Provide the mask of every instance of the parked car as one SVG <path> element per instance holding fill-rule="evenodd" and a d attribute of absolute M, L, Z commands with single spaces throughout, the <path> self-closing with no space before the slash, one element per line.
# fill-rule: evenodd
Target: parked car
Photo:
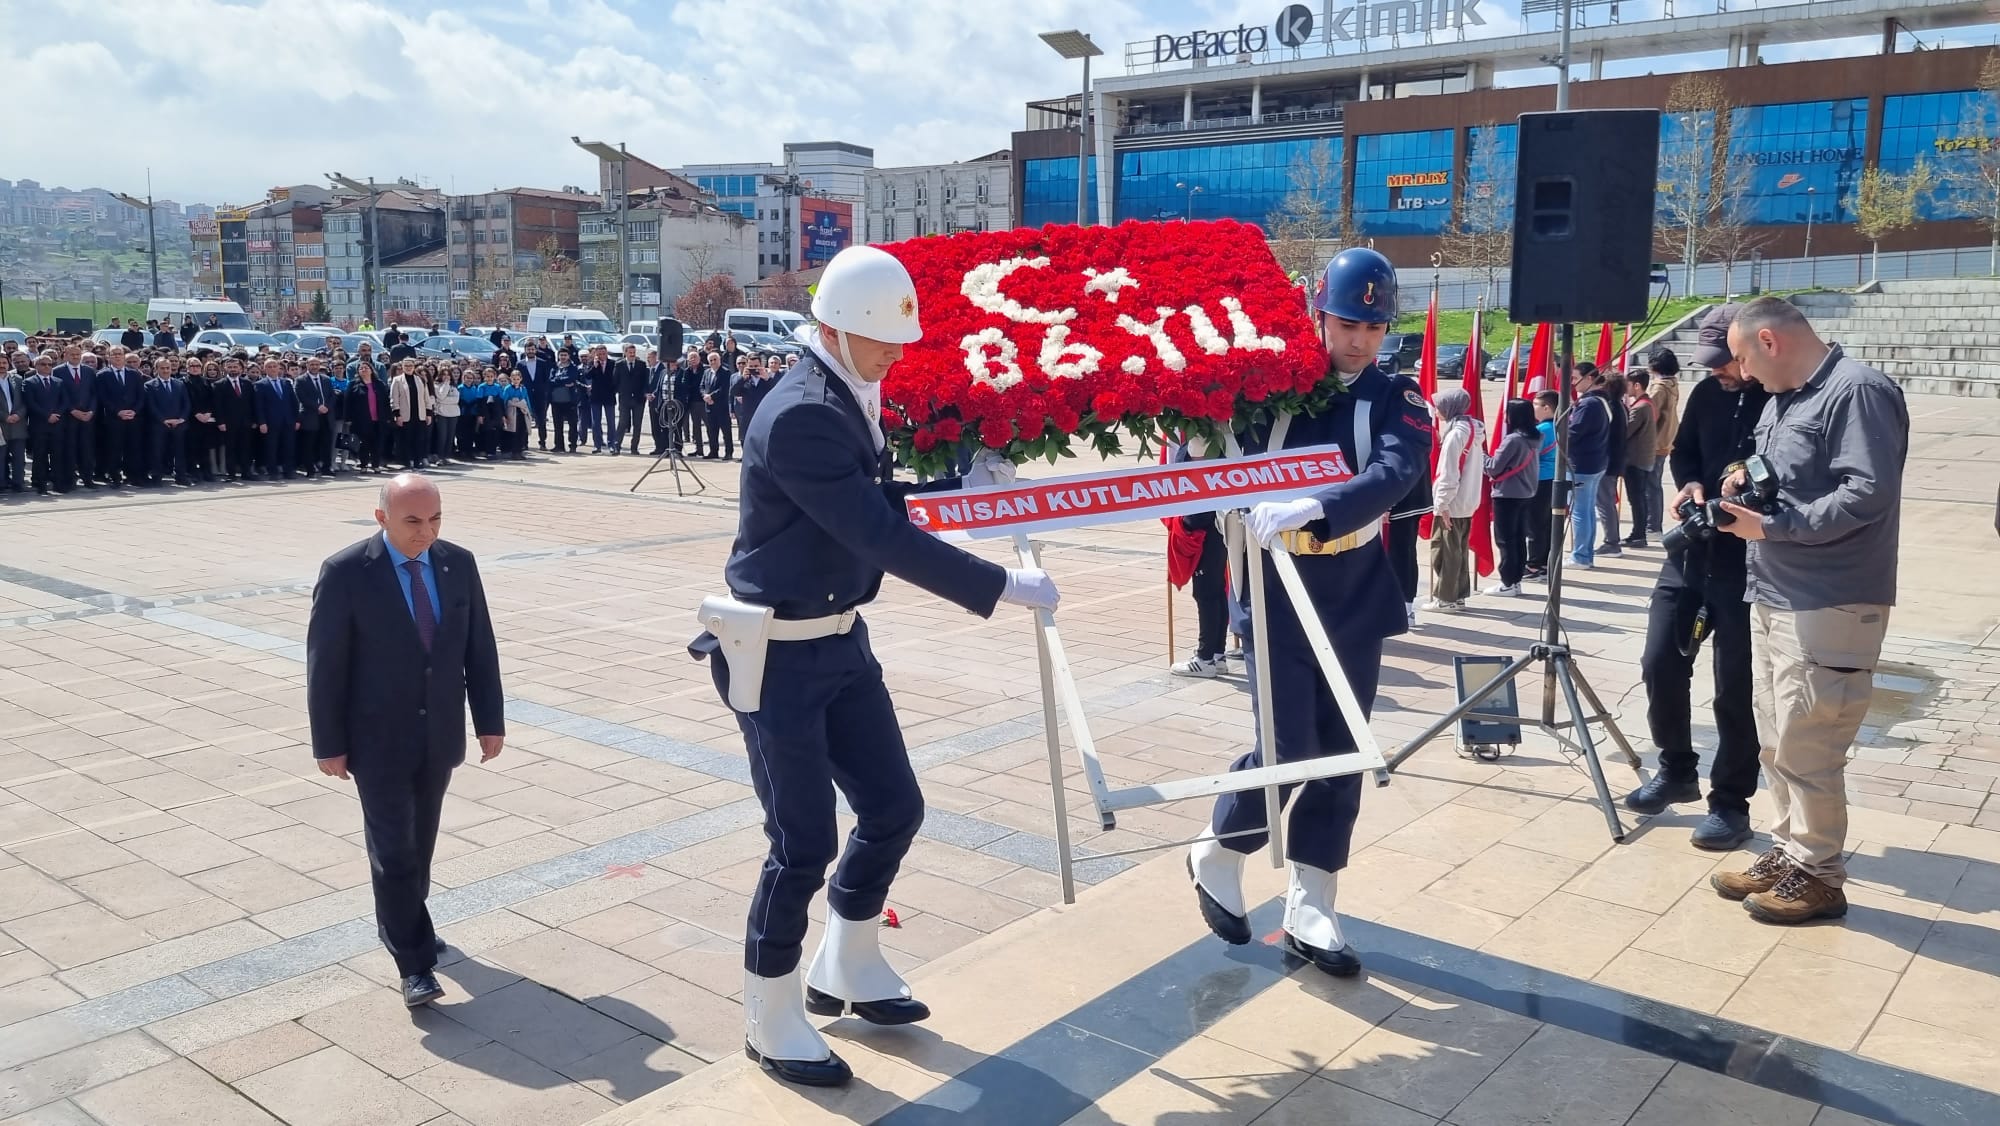
<path fill-rule="evenodd" d="M 89 339 L 89 343 L 97 348 L 101 348 L 119 344 L 125 330 L 121 328 L 107 328 L 94 331 Z"/>
<path fill-rule="evenodd" d="M 0 342 L 11 341 L 25 348 L 28 338 L 25 332 L 16 328 L 6 327 L 0 327 Z"/>
<path fill-rule="evenodd" d="M 1462 381 L 1464 376 L 1464 367 L 1468 351 L 1468 345 L 1452 344 L 1439 344 L 1437 348 L 1437 361 L 1438 369 L 1436 376 L 1441 385 L 1446 381 Z"/>
<path fill-rule="evenodd" d="M 491 342 L 483 337 L 459 334 L 430 335 L 417 345 L 418 354 L 428 356 L 445 356 L 469 358 L 489 364 L 498 350 Z"/>
<path fill-rule="evenodd" d="M 1516 346 L 1510 344 L 1508 348 L 1485 364 L 1483 373 L 1484 379 L 1497 381 L 1506 379 L 1509 367 L 1513 364 Z M 1524 377 L 1525 371 L 1519 373 Z"/>
<path fill-rule="evenodd" d="M 1376 362 L 1383 370 L 1414 374 L 1423 347 L 1424 337 L 1423 332 L 1399 333 L 1391 332 L 1385 335 L 1383 342 L 1378 351 Z"/>
<path fill-rule="evenodd" d="M 308 322 L 300 326 L 300 331 L 318 332 L 329 334 L 338 334 L 342 331 L 338 326 L 330 323 L 314 322 Z"/>
<path fill-rule="evenodd" d="M 776 333 L 756 330 L 737 329 L 732 332 L 739 342 L 758 354 L 765 356 L 803 354 L 805 348 L 795 340 Z"/>
<path fill-rule="evenodd" d="M 237 351 L 254 354 L 261 346 L 283 351 L 283 345 L 270 335 L 261 331 L 248 329 L 210 329 L 199 332 L 183 351 L 189 355 L 226 354 Z"/>
<path fill-rule="evenodd" d="M 658 350 L 660 339 L 657 333 L 641 332 L 629 332 L 620 338 L 619 344 L 635 344 L 642 350 L 651 349 Z"/>
<path fill-rule="evenodd" d="M 339 338 L 338 333 L 301 330 L 283 330 L 269 334 L 273 340 L 277 341 L 285 352 L 308 355 L 324 353 Z"/>

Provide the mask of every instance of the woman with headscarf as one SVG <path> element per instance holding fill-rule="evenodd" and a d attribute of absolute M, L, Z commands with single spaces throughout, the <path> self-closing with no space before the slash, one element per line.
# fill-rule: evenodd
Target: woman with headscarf
<path fill-rule="evenodd" d="M 1431 569 L 1432 575 L 1432 597 L 1425 610 L 1448 612 L 1459 610 L 1470 593 L 1470 573 L 1467 557 L 1471 524 L 1484 492 L 1484 427 L 1470 415 L 1470 395 L 1462 386 L 1439 390 L 1432 405 L 1438 429 L 1439 451 L 1434 489 Z"/>
<path fill-rule="evenodd" d="M 1504 417 L 1505 431 L 1499 447 L 1484 463 L 1493 502 L 1493 534 L 1500 554 L 1499 571 L 1502 585 L 1493 592 L 1499 596 L 1519 595 L 1521 582 L 1526 570 L 1529 538 L 1536 504 L 1540 433 L 1534 404 L 1524 398 L 1507 401 Z"/>

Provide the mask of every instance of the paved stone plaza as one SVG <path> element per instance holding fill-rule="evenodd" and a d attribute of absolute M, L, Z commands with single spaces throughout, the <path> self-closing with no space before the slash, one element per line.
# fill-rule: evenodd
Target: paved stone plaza
<path fill-rule="evenodd" d="M 2000 1122 L 2000 718 L 2000 599 L 1992 594 L 2000 402 L 1915 396 L 1901 591 L 1872 717 L 1851 767 L 1853 908 L 1844 924 L 1772 930 L 1707 890 L 1708 873 L 1749 859 L 1699 854 L 1686 843 L 1697 806 L 1650 820 L 1614 847 L 1581 773 L 1539 736 L 1499 765 L 1461 760 L 1444 740 L 1416 755 L 1389 788 L 1369 791 L 1343 896 L 1370 974 L 1336 983 L 1257 944 L 1233 952 L 1204 937 L 1176 851 L 1079 864 L 1080 902 L 1060 903 L 1034 643 L 1025 611 L 973 619 L 892 580 L 869 617 L 931 809 L 890 902 L 902 924 L 883 939 L 939 1016 L 895 1034 L 832 1024 L 859 1082 L 841 1095 L 783 1090 L 742 1061 L 740 932 L 764 844 L 738 731 L 685 646 L 698 599 L 715 590 L 734 529 L 734 467 L 697 463 L 710 491 L 681 500 L 663 475 L 628 493 L 645 460 L 588 456 L 441 471 L 447 537 L 478 553 L 500 635 L 511 728 L 500 759 L 458 771 L 446 807 L 431 909 L 451 947 L 437 1006 L 406 1012 L 375 932 L 353 788 L 314 772 L 305 742 L 303 636 L 318 560 L 369 532 L 376 479 L 0 502 L 0 1125 L 362 1126 L 835 1121 L 1042 1123 L 1709 1123 Z M 1153 523 L 1050 536 L 1044 556 L 1065 594 L 1060 620 L 1113 784 L 1218 771 L 1247 742 L 1243 684 L 1168 677 L 1161 530 Z M 1475 597 L 1472 611 L 1391 643 L 1374 732 L 1391 751 L 1449 706 L 1451 655 L 1518 652 L 1540 620 L 1537 598 Z M 1629 552 L 1573 579 L 1569 632 L 1593 681 L 1642 747 L 1644 699 L 1636 668 L 1655 551 Z M 1103 852 L 1186 838 L 1206 823 L 1199 805 L 1133 810 L 1102 834 L 1071 762 L 1069 830 L 1078 847 Z M 1275 930 L 1280 876 L 1256 861 L 1259 934 Z M 1192 642 L 1193 608 L 1181 595 L 1179 654 Z"/>

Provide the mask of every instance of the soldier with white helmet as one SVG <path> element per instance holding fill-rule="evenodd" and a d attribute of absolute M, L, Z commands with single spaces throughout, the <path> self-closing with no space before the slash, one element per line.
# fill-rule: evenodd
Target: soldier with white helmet
<path fill-rule="evenodd" d="M 744 732 L 753 786 L 765 812 L 770 851 L 751 903 L 745 953 L 746 1055 L 787 1081 L 813 1086 L 842 1086 L 852 1076 L 806 1015 L 853 1015 L 874 1024 L 907 1024 L 930 1015 L 879 948 L 879 921 L 891 882 L 923 819 L 925 806 L 859 607 L 875 598 L 885 571 L 984 617 L 1001 601 L 1053 610 L 1058 594 L 1041 570 L 1001 568 L 912 527 L 902 501 L 914 486 L 895 483 L 881 425 L 880 380 L 921 333 L 915 287 L 901 263 L 877 247 L 845 249 L 829 263 L 816 290 L 808 352 L 763 401 L 744 437 L 739 531 L 725 572 L 730 595 L 702 603 L 702 633 L 689 649 L 698 658 L 712 657 L 713 679 Z M 802 982 L 799 968 L 810 902 L 836 857 L 825 937 Z M 835 787 L 853 809 L 858 823 L 841 854 L 836 827 Z"/>

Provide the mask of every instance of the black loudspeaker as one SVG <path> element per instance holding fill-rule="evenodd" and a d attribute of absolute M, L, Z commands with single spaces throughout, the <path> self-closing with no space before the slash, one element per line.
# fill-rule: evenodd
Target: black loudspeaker
<path fill-rule="evenodd" d="M 1509 311 L 1516 323 L 1640 322 L 1647 317 L 1661 115 L 1654 108 L 1526 113 L 1518 120 L 1518 162 Z"/>
<path fill-rule="evenodd" d="M 684 327 L 677 319 L 662 317 L 658 323 L 658 334 L 660 338 L 659 352 L 663 358 L 678 358 L 684 354 Z"/>

